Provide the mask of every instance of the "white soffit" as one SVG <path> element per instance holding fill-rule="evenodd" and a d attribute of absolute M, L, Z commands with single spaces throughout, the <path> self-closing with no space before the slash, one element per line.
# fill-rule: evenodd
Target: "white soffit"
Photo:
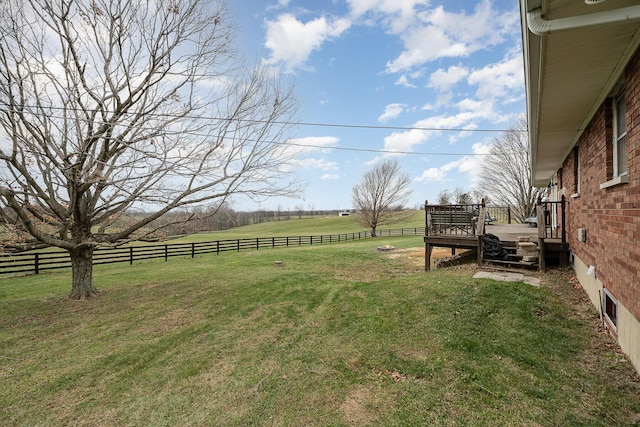
<path fill-rule="evenodd" d="M 536 185 L 546 186 L 554 173 L 560 168 L 565 157 L 571 150 L 598 107 L 606 99 L 611 89 L 622 73 L 627 62 L 640 44 L 640 19 L 621 20 L 611 23 L 601 23 L 558 30 L 553 30 L 553 21 L 582 16 L 587 20 L 593 20 L 592 13 L 606 17 L 608 12 L 623 8 L 635 12 L 633 6 L 639 7 L 636 0 L 611 0 L 593 5 L 586 5 L 584 0 L 554 0 L 532 1 L 522 0 L 521 6 L 528 110 L 533 166 L 533 176 Z M 527 13 L 537 10 L 543 20 L 551 22 L 551 31 L 538 37 L 527 29 Z"/>

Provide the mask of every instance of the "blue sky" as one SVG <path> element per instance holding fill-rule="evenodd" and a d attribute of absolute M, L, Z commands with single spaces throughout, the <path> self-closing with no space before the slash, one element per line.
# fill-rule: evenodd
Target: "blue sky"
<path fill-rule="evenodd" d="M 293 128 L 294 143 L 304 145 L 295 170 L 306 189 L 303 199 L 273 199 L 265 201 L 259 208 L 347 209 L 351 207 L 351 190 L 366 171 L 385 158 L 398 158 L 405 173 L 411 176 L 413 193 L 409 207 L 417 207 L 427 199 L 434 202 L 443 189 L 453 190 L 458 187 L 471 191 L 493 139 L 511 126 L 525 110 L 524 81 L 518 3 L 512 0 L 437 0 L 279 0 L 242 0 L 229 2 L 239 25 L 237 36 L 240 50 L 248 59 L 264 61 L 294 79 L 300 104 L 299 119 L 302 124 Z M 237 208 L 255 208 L 239 201 Z"/>

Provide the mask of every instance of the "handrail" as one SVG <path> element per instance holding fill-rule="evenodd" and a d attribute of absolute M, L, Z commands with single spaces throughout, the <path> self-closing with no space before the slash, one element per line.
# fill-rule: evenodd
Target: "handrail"
<path fill-rule="evenodd" d="M 484 215 L 485 210 L 484 203 L 478 204 L 433 205 L 430 205 L 425 201 L 425 236 L 440 235 L 455 235 L 476 237 L 477 225 L 481 212 Z"/>
<path fill-rule="evenodd" d="M 566 198 L 563 194 L 560 201 L 539 201 L 537 209 L 537 220 L 538 234 L 540 238 L 560 239 L 562 243 L 566 243 Z"/>

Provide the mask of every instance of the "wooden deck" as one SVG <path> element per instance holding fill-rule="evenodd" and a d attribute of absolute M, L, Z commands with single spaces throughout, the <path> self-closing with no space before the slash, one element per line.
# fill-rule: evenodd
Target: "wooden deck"
<path fill-rule="evenodd" d="M 521 237 L 529 237 L 530 242 L 537 242 L 540 246 L 540 263 L 536 265 L 541 271 L 545 271 L 546 267 L 545 259 L 551 256 L 558 259 L 559 266 L 568 264 L 568 244 L 562 243 L 561 239 L 544 239 L 540 240 L 538 236 L 538 228 L 530 226 L 526 224 L 494 224 L 484 226 L 484 233 L 492 234 L 498 237 L 505 247 L 515 247 L 515 243 Z M 477 251 L 477 262 L 479 266 L 484 264 L 482 253 L 482 235 L 473 235 L 465 236 L 445 234 L 437 234 L 424 236 L 425 248 L 425 270 L 430 270 L 431 254 L 432 247 L 439 247 L 469 249 Z"/>
<path fill-rule="evenodd" d="M 494 224 L 492 225 L 486 225 L 484 231 L 486 233 L 492 234 L 498 237 L 501 241 L 514 242 L 518 240 L 518 237 L 525 236 L 529 236 L 531 241 L 538 241 L 538 230 L 536 227 L 532 227 L 526 224 Z"/>
<path fill-rule="evenodd" d="M 568 265 L 569 249 L 565 234 L 565 201 L 564 196 L 560 202 L 539 202 L 536 206 L 536 215 L 539 220 L 537 228 L 526 224 L 511 224 L 510 214 L 506 223 L 489 224 L 482 220 L 488 217 L 489 209 L 483 201 L 479 204 L 455 205 L 430 205 L 425 201 L 425 270 L 430 270 L 432 247 L 459 248 L 469 249 L 476 252 L 477 264 L 480 266 L 484 264 L 484 235 L 489 234 L 496 235 L 509 254 L 508 259 L 503 260 L 485 260 L 496 264 L 533 267 L 545 272 L 547 263 L 557 261 L 560 266 Z M 526 244 L 516 245 L 519 240 L 525 240 L 536 244 L 535 257 L 530 261 L 524 256 Z"/>

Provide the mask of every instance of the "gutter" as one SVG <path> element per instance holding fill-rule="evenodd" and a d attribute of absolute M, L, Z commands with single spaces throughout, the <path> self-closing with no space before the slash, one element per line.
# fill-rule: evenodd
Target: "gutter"
<path fill-rule="evenodd" d="M 527 13 L 527 24 L 529 31 L 536 35 L 540 36 L 554 32 L 571 29 L 597 25 L 611 23 L 640 19 L 640 6 L 631 6 L 627 7 L 594 13 L 551 20 L 545 20 L 542 16 L 542 8 L 537 8 Z"/>

